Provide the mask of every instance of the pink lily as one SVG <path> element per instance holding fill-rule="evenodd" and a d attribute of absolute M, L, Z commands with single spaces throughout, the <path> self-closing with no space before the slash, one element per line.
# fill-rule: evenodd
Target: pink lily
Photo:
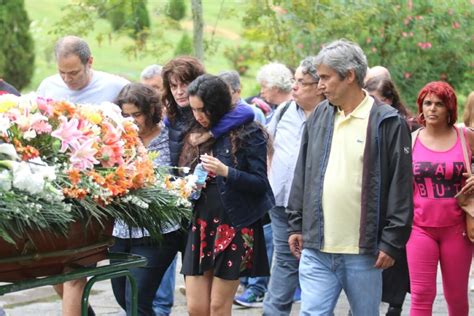
<path fill-rule="evenodd" d="M 92 146 L 95 144 L 96 139 L 90 138 L 81 144 L 77 143 L 71 144 L 72 150 L 72 154 L 70 160 L 73 167 L 80 170 L 93 169 L 95 164 L 99 164 L 99 161 L 93 156 L 97 153 L 97 149 Z"/>
<path fill-rule="evenodd" d="M 57 129 L 51 133 L 52 136 L 57 138 L 62 141 L 62 145 L 60 151 L 65 152 L 68 147 L 78 146 L 80 140 L 82 140 L 86 138 L 83 133 L 83 132 L 78 129 L 78 125 L 79 123 L 78 119 L 74 118 L 68 121 L 66 117 L 60 116 L 61 124 L 58 129 Z"/>
<path fill-rule="evenodd" d="M 101 160 L 102 166 L 107 167 L 113 167 L 116 163 L 119 167 L 120 166 L 124 164 L 123 155 L 124 154 L 123 145 L 121 142 L 117 142 L 116 144 L 112 145 L 106 145 L 102 147 L 100 152 L 102 157 Z"/>

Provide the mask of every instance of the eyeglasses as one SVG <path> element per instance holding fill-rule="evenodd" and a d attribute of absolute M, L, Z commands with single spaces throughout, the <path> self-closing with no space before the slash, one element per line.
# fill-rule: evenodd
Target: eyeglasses
<path fill-rule="evenodd" d="M 318 84 L 318 81 L 306 82 L 305 82 L 301 80 L 294 80 L 293 78 L 292 83 L 292 84 L 296 84 L 299 87 L 305 87 L 310 86 L 316 84 Z"/>

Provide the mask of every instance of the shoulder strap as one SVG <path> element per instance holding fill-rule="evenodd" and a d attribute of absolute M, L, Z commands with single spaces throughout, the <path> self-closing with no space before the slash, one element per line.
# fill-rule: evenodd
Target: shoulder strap
<path fill-rule="evenodd" d="M 471 159 L 469 159 L 467 149 L 466 141 L 464 133 L 464 129 L 457 127 L 456 126 L 459 135 L 460 137 L 461 144 L 463 153 L 465 166 L 468 174 L 471 175 Z"/>
<path fill-rule="evenodd" d="M 416 130 L 411 133 L 412 141 L 412 149 L 413 149 L 417 138 L 419 133 L 422 128 L 420 128 Z"/>
<path fill-rule="evenodd" d="M 293 100 L 291 100 L 287 102 L 284 106 L 280 112 L 278 117 L 277 118 L 276 124 L 280 123 L 279 122 L 282 118 L 285 113 L 288 109 L 290 105 Z"/>
<path fill-rule="evenodd" d="M 465 129 L 466 141 L 467 145 L 469 145 L 469 147 L 468 147 L 471 151 L 471 156 L 473 152 L 474 154 L 474 129 L 470 127 L 466 127 Z"/>

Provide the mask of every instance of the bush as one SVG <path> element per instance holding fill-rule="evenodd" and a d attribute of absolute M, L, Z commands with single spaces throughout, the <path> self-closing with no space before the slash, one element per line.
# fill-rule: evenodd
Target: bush
<path fill-rule="evenodd" d="M 148 11 L 146 5 L 146 0 L 112 0 L 107 3 L 105 8 L 99 11 L 99 14 L 107 19 L 111 24 L 113 31 L 128 30 L 129 32 L 129 36 L 136 39 L 150 28 L 150 20 Z"/>
<path fill-rule="evenodd" d="M 193 43 L 191 37 L 186 33 L 184 33 L 181 38 L 175 49 L 174 55 L 176 56 L 183 55 L 193 55 L 194 51 L 193 47 Z"/>
<path fill-rule="evenodd" d="M 224 50 L 224 55 L 228 61 L 229 61 L 233 68 L 235 70 L 242 76 L 249 70 L 250 64 L 255 58 L 255 49 L 249 45 L 243 46 L 229 46 Z"/>
<path fill-rule="evenodd" d="M 20 90 L 29 84 L 34 71 L 34 43 L 29 30 L 30 21 L 24 7 L 24 0 L 0 0 L 0 30 L 0 56 L 0 77 L 2 77 L 11 84 Z"/>
<path fill-rule="evenodd" d="M 181 20 L 185 17 L 186 9 L 186 5 L 184 0 L 169 0 L 168 7 L 166 11 L 166 15 L 170 17 L 172 19 L 176 21 L 180 21 Z"/>
<path fill-rule="evenodd" d="M 470 31 L 474 29 L 471 2 L 462 0 L 437 1 L 374 0 L 370 1 L 344 1 L 282 0 L 274 1 L 275 5 L 262 4 L 259 0 L 250 0 L 248 4 L 245 19 L 245 38 L 262 42 L 263 47 L 259 55 L 268 60 L 278 60 L 287 64 L 296 65 L 306 56 L 315 55 L 325 43 L 341 38 L 346 38 L 358 43 L 367 55 L 369 66 L 382 65 L 387 67 L 408 103 L 413 109 L 418 91 L 429 81 L 440 80 L 448 81 L 460 94 L 467 94 L 473 79 L 473 67 L 474 43 Z"/>

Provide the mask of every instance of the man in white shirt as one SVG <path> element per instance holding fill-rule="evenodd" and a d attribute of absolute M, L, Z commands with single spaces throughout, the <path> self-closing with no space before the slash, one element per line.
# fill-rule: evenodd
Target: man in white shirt
<path fill-rule="evenodd" d="M 121 77 L 92 69 L 93 59 L 89 46 L 83 39 L 75 36 L 67 36 L 58 40 L 55 47 L 55 55 L 57 64 L 58 74 L 49 77 L 43 80 L 37 90 L 37 94 L 44 97 L 59 100 L 67 100 L 76 103 L 100 104 L 102 102 L 108 101 L 112 102 L 121 90 L 129 81 Z"/>
<path fill-rule="evenodd" d="M 298 278 L 298 259 L 292 256 L 288 243 L 288 218 L 285 212 L 295 169 L 298 157 L 301 140 L 306 121 L 317 106 L 325 98 L 318 86 L 319 79 L 314 62 L 314 57 L 306 57 L 300 64 L 295 73 L 292 89 L 293 102 L 280 105 L 275 111 L 271 121 L 267 126 L 269 133 L 273 138 L 273 147 L 274 151 L 271 161 L 271 167 L 269 171 L 269 179 L 275 198 L 275 207 L 270 210 L 271 224 L 273 236 L 274 254 L 271 275 L 263 307 L 263 315 L 271 316 L 276 315 L 282 316 L 290 315 L 295 291 L 299 285 Z"/>
<path fill-rule="evenodd" d="M 126 79 L 110 74 L 92 69 L 93 59 L 89 46 L 85 40 L 75 36 L 67 36 L 58 40 L 55 47 L 55 54 L 58 70 L 58 74 L 49 77 L 43 80 L 37 90 L 37 95 L 56 100 L 66 100 L 76 103 L 99 104 L 106 101 L 113 102 L 123 87 L 129 83 Z M 83 278 L 55 285 L 54 287 L 56 291 L 63 299 L 62 309 L 63 315 L 80 315 L 81 311 L 81 299 L 84 287 L 87 281 L 86 278 Z M 91 307 L 89 307 L 88 315 L 95 315 Z"/>

